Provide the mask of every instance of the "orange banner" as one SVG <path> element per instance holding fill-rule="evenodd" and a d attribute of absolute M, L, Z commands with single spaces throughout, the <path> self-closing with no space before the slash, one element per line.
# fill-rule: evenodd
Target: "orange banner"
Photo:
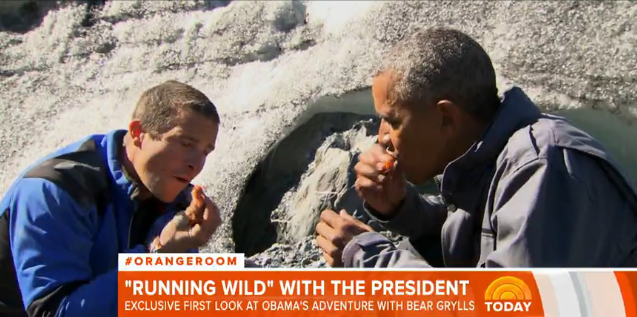
<path fill-rule="evenodd" d="M 237 271 L 161 272 L 120 271 L 119 276 L 119 317 L 144 317 L 148 316 L 177 317 L 195 316 L 236 317 L 256 316 L 297 317 L 334 316 L 360 317 L 365 316 L 402 316 L 406 317 L 441 316 L 526 316 L 544 316 L 543 304 L 532 272 L 466 271 L 387 271 L 383 270 L 361 271 L 304 270 L 300 271 L 243 270 Z"/>
<path fill-rule="evenodd" d="M 615 276 L 620 289 L 624 305 L 626 317 L 637 317 L 637 310 L 636 306 L 637 294 L 637 289 L 634 288 L 637 287 L 637 272 L 633 271 L 626 272 L 616 271 Z"/>

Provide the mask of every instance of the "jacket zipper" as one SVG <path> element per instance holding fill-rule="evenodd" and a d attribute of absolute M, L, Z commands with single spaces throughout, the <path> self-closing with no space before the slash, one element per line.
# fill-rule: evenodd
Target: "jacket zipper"
<path fill-rule="evenodd" d="M 128 231 L 128 236 L 127 249 L 129 249 L 131 248 L 130 243 L 131 245 L 131 237 L 132 227 L 134 218 L 134 214 L 131 218 Z"/>
<path fill-rule="evenodd" d="M 133 214 L 131 217 L 128 230 L 127 245 L 127 249 L 129 249 L 132 247 L 131 244 L 131 239 L 133 222 L 134 222 L 137 211 L 138 206 L 136 202 L 135 205 L 133 213 Z"/>

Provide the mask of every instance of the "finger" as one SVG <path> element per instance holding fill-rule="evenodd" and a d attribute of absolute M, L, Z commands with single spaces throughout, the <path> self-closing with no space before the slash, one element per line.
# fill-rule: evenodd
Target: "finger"
<path fill-rule="evenodd" d="M 381 174 L 386 174 L 390 171 L 393 170 L 395 165 L 397 161 L 397 159 L 391 155 L 387 154 L 386 155 L 382 155 L 378 162 L 375 166 L 375 168 L 379 170 Z"/>
<path fill-rule="evenodd" d="M 360 163 L 374 166 L 377 161 L 375 157 L 377 156 L 372 152 L 376 151 L 381 150 L 379 146 L 375 144 L 368 150 L 362 153 L 358 156 L 358 163 Z M 374 147 L 378 147 L 380 149 L 375 149 Z"/>
<path fill-rule="evenodd" d="M 356 235 L 362 230 L 363 231 L 369 231 L 366 229 L 372 229 L 369 227 L 361 221 L 357 219 L 351 215 L 344 209 L 342 209 L 339 214 L 345 224 L 344 226 L 347 231 L 351 234 Z"/>
<path fill-rule="evenodd" d="M 220 213 L 218 208 L 216 204 L 209 198 L 205 196 L 204 197 L 204 203 L 205 209 L 204 207 L 203 217 L 204 221 L 215 221 L 220 220 Z"/>
<path fill-rule="evenodd" d="M 340 224 L 341 219 L 340 218 L 338 214 L 332 210 L 328 209 L 326 209 L 321 213 L 320 218 L 320 220 L 324 222 L 328 225 L 333 228 L 337 228 Z"/>
<path fill-rule="evenodd" d="M 324 238 L 332 244 L 338 247 L 342 247 L 343 245 L 342 240 L 343 242 L 343 240 L 338 231 L 322 221 L 317 224 L 316 229 L 316 233 Z"/>
<path fill-rule="evenodd" d="M 393 158 L 393 155 L 389 152 L 387 151 L 386 147 L 384 147 L 378 144 L 374 144 L 370 149 L 369 152 L 372 156 L 374 161 L 379 162 L 384 162 L 389 160 Z"/>
<path fill-rule="evenodd" d="M 209 218 L 200 221 L 194 224 L 190 227 L 188 231 L 190 238 L 194 240 L 199 246 L 206 244 L 214 233 L 218 225 L 213 218 Z"/>
<path fill-rule="evenodd" d="M 196 225 L 192 227 L 191 228 L 189 232 L 190 236 L 199 247 L 207 244 L 212 234 L 208 232 L 210 231 L 204 230 L 204 226 Z"/>
<path fill-rule="evenodd" d="M 389 134 L 385 134 L 379 142 L 382 146 L 386 147 L 391 143 L 391 139 Z"/>
<path fill-rule="evenodd" d="M 396 184 L 403 181 L 404 179 L 403 170 L 401 164 L 398 164 L 398 161 L 396 160 L 391 168 L 385 175 L 389 178 L 392 185 L 392 186 L 396 186 Z"/>
<path fill-rule="evenodd" d="M 204 232 L 203 228 L 204 227 L 198 224 L 193 226 L 188 230 L 188 240 L 194 242 L 198 247 L 205 244 L 209 238 L 208 234 Z"/>
<path fill-rule="evenodd" d="M 189 217 L 195 217 L 197 213 L 196 201 L 195 203 L 194 199 L 189 206 L 184 210 L 185 214 Z"/>
<path fill-rule="evenodd" d="M 317 235 L 322 236 L 328 240 L 333 241 L 337 235 L 337 231 L 321 220 L 316 226 L 315 228 Z"/>
<path fill-rule="evenodd" d="M 205 207 L 203 211 L 201 216 L 201 220 L 198 225 L 195 225 L 195 227 L 199 227 L 200 232 L 199 234 L 206 237 L 201 237 L 207 239 L 211 236 L 221 223 L 221 218 L 219 210 L 215 203 L 209 198 L 205 196 L 204 205 Z"/>
<path fill-rule="evenodd" d="M 342 209 L 339 213 L 340 216 L 344 219 L 348 221 L 359 222 L 361 222 L 358 220 L 348 213 L 347 212 L 345 209 Z"/>
<path fill-rule="evenodd" d="M 354 170 L 358 178 L 359 177 L 364 177 L 372 180 L 376 180 L 380 174 L 379 170 L 375 167 L 375 163 L 374 165 L 362 163 L 361 164 L 360 162 L 355 165 Z"/>
<path fill-rule="evenodd" d="M 334 268 L 339 267 L 343 267 L 342 256 L 340 252 L 336 255 L 332 256 L 328 254 L 324 253 L 323 254 L 324 256 L 328 256 L 326 258 L 326 261 L 330 267 Z M 328 261 L 329 258 L 329 263 Z"/>
<path fill-rule="evenodd" d="M 373 229 L 369 226 L 351 215 L 344 209 L 342 209 L 339 214 L 339 215 L 349 223 L 356 226 L 365 231 L 373 231 Z"/>
<path fill-rule="evenodd" d="M 354 186 L 357 191 L 361 194 L 369 195 L 370 194 L 374 194 L 382 192 L 383 188 L 382 184 L 373 181 L 367 178 L 361 177 L 360 177 L 356 179 Z"/>
<path fill-rule="evenodd" d="M 330 255 L 325 252 L 323 252 L 323 257 L 328 265 L 331 267 L 333 267 L 338 263 L 335 263 L 334 258 L 330 256 Z"/>
<path fill-rule="evenodd" d="M 378 161 L 382 160 L 384 155 L 388 155 L 388 153 L 384 147 L 378 144 L 374 144 L 364 152 L 359 155 L 359 161 L 366 164 L 373 165 L 377 163 Z"/>
<path fill-rule="evenodd" d="M 328 254 L 329 256 L 334 257 L 338 255 L 339 253 L 339 248 L 326 239 L 322 236 L 318 235 L 316 239 L 317 246 L 324 251 L 324 253 Z"/>

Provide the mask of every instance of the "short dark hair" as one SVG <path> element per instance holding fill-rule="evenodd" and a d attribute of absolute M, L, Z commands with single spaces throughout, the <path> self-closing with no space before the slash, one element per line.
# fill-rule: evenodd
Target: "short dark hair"
<path fill-rule="evenodd" d="M 500 104 L 497 88 L 495 71 L 490 58 L 483 48 L 476 41 L 466 34 L 457 30 L 445 28 L 433 28 L 418 32 L 407 38 L 398 42 L 386 57 L 382 72 L 389 71 L 393 73 L 393 79 L 388 96 L 390 102 L 412 105 L 424 104 L 431 104 L 444 99 L 452 101 L 473 116 L 481 120 L 490 121 L 497 111 Z"/>
<path fill-rule="evenodd" d="M 181 113 L 185 110 L 193 111 L 210 119 L 217 124 L 220 124 L 220 118 L 215 106 L 204 93 L 189 85 L 174 80 L 170 80 L 155 86 L 143 92 L 138 101 L 132 115 L 133 119 L 140 120 L 144 131 L 154 137 L 159 137 L 176 126 Z"/>

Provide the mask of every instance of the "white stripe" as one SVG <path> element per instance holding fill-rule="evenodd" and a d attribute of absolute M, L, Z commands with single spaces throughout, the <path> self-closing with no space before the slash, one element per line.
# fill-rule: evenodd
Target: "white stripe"
<path fill-rule="evenodd" d="M 574 285 L 575 291 L 577 295 L 580 309 L 583 316 L 585 317 L 589 317 L 593 316 L 593 310 L 591 300 L 584 280 L 581 273 L 575 272 L 570 272 L 569 274 Z"/>
<path fill-rule="evenodd" d="M 549 274 L 557 299 L 559 317 L 582 317 L 582 314 L 577 296 L 571 277 L 567 271 L 561 272 L 553 272 Z"/>
<path fill-rule="evenodd" d="M 188 254 L 180 253 L 176 254 L 162 253 L 141 254 L 137 253 L 124 253 L 118 255 L 118 271 L 207 271 L 232 270 L 243 269 L 245 264 L 245 259 L 244 254 L 214 254 L 210 253 L 196 254 Z"/>

